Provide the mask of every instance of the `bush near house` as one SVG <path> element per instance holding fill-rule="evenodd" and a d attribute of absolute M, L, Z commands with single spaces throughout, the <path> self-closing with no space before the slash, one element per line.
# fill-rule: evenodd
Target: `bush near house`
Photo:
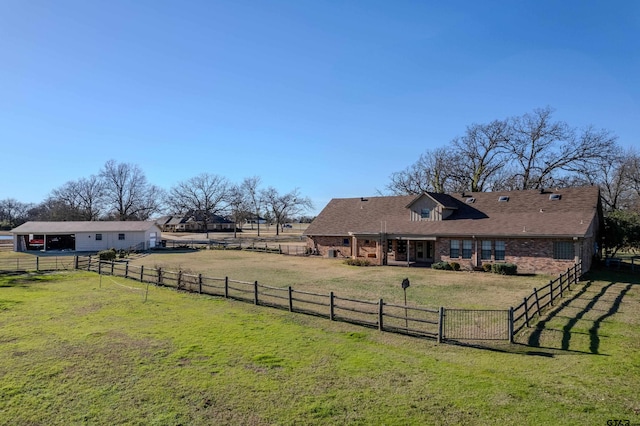
<path fill-rule="evenodd" d="M 433 269 L 440 270 L 454 270 L 454 267 L 453 269 L 452 265 L 445 261 L 439 261 L 441 262 L 436 262 L 432 264 L 431 268 Z M 459 268 L 459 263 L 458 266 Z"/>
<path fill-rule="evenodd" d="M 517 274 L 517 265 L 516 265 L 512 263 L 494 263 L 492 266 L 492 272 L 495 273 L 505 275 L 513 275 Z"/>
<path fill-rule="evenodd" d="M 345 264 L 353 266 L 370 266 L 371 264 L 370 260 L 359 258 L 349 258 L 344 261 Z"/>
<path fill-rule="evenodd" d="M 100 260 L 111 261 L 116 259 L 117 251 L 113 248 L 109 249 L 98 252 L 98 255 Z"/>

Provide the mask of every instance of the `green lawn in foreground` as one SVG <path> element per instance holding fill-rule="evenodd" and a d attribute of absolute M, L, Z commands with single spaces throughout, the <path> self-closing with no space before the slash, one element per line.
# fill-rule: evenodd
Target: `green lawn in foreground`
<path fill-rule="evenodd" d="M 81 272 L 36 276 L 0 276 L 0 424 L 155 424 L 159 425 L 262 424 L 536 424 L 605 424 L 610 419 L 628 419 L 633 423 L 640 422 L 640 286 L 637 278 L 621 275 L 589 282 L 566 297 L 567 306 L 552 314 L 536 333 L 519 336 L 519 341 L 537 344 L 537 348 L 521 344 L 478 349 L 412 338 L 248 304 L 151 287 L 145 304 L 145 286 L 138 282 Z"/>

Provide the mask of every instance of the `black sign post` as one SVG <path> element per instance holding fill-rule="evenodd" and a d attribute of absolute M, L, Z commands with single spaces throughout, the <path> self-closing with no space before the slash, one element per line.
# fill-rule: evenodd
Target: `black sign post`
<path fill-rule="evenodd" d="M 403 280 L 401 284 L 404 292 L 405 315 L 405 325 L 408 332 L 408 321 L 407 302 L 407 298 L 406 289 L 410 286 L 410 282 L 408 278 L 403 279 Z"/>

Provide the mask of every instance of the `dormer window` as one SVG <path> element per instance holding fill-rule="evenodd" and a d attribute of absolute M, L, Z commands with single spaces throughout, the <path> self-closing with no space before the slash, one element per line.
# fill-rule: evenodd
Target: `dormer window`
<path fill-rule="evenodd" d="M 554 201 L 560 200 L 561 198 L 561 194 L 551 194 L 550 193 L 549 200 Z"/>
<path fill-rule="evenodd" d="M 508 202 L 509 200 L 509 196 L 499 196 L 498 201 L 501 202 Z"/>
<path fill-rule="evenodd" d="M 421 211 L 421 219 L 429 219 L 430 217 L 430 215 L 431 209 L 427 208 L 422 208 Z"/>
<path fill-rule="evenodd" d="M 466 203 L 469 204 L 475 203 L 476 199 L 473 197 L 469 197 L 466 199 Z"/>

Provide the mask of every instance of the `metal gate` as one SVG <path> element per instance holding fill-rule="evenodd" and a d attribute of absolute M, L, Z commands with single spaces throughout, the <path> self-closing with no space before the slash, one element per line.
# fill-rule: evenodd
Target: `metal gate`
<path fill-rule="evenodd" d="M 512 331 L 512 315 L 510 310 L 480 310 L 458 309 L 443 309 L 442 336 L 443 339 L 475 340 L 507 340 L 511 341 Z"/>

